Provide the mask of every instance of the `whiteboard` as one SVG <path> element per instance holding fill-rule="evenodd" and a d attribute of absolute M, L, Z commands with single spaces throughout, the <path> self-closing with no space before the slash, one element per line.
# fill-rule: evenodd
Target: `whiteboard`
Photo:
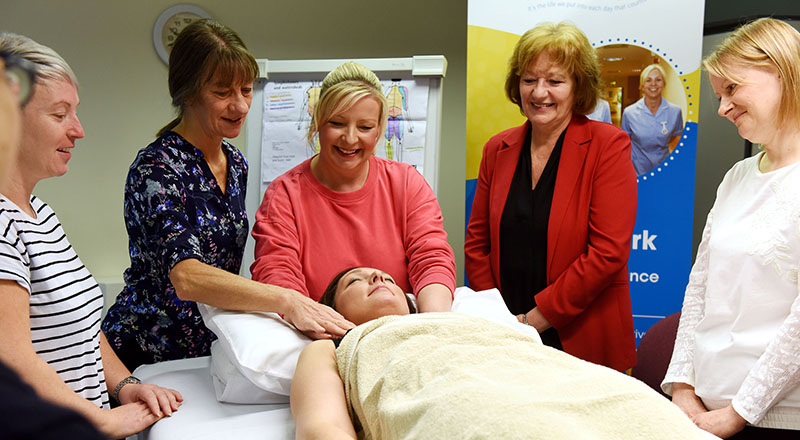
<path fill-rule="evenodd" d="M 262 141 L 265 136 L 264 110 L 265 90 L 271 83 L 289 81 L 312 81 L 321 82 L 327 73 L 348 61 L 354 61 L 363 65 L 373 71 L 383 81 L 406 80 L 423 80 L 428 83 L 427 104 L 422 165 L 422 174 L 434 192 L 438 196 L 438 174 L 441 128 L 442 84 L 446 74 L 447 62 L 443 55 L 424 55 L 402 58 L 332 59 L 310 60 L 278 60 L 258 59 L 260 77 L 254 86 L 253 101 L 245 124 L 246 142 L 245 155 L 249 165 L 246 202 L 248 217 L 251 227 L 255 222 L 255 214 L 262 200 L 267 181 L 262 178 Z M 243 262 L 240 273 L 245 277 L 250 278 L 249 268 L 254 260 L 254 240 L 250 234 L 247 240 Z"/>

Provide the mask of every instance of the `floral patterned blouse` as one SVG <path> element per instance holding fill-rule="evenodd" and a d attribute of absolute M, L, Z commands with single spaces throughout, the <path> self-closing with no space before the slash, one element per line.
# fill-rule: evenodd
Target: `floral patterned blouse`
<path fill-rule="evenodd" d="M 201 151 L 175 132 L 168 131 L 151 144 L 139 152 L 129 170 L 124 191 L 124 217 L 129 238 L 130 268 L 124 272 L 125 286 L 108 312 L 101 327 L 111 345 L 132 371 L 138 364 L 209 355 L 211 342 L 217 338 L 204 324 L 195 303 L 178 299 L 168 273 L 180 261 L 193 258 L 212 266 L 238 274 L 242 260 L 248 229 L 245 202 L 247 164 L 240 151 L 223 140 L 222 147 L 228 162 L 227 185 L 225 193 L 221 191 Z"/>

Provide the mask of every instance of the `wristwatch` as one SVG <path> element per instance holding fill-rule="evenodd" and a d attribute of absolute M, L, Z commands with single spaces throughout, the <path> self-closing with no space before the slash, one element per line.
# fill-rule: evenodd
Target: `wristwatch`
<path fill-rule="evenodd" d="M 119 382 L 111 393 L 111 397 L 119 403 L 118 395 L 120 391 L 125 385 L 130 384 L 141 384 L 141 380 L 136 377 L 131 375 L 125 378 Z"/>

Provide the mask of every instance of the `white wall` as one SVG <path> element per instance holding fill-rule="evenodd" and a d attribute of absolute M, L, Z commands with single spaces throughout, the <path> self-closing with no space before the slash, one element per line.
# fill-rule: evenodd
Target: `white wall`
<path fill-rule="evenodd" d="M 0 5 L 0 30 L 21 33 L 55 49 L 71 64 L 81 84 L 79 113 L 87 138 L 78 141 L 67 176 L 42 181 L 34 192 L 55 209 L 77 253 L 97 278 L 118 278 L 128 265 L 127 240 L 122 214 L 122 191 L 127 170 L 137 151 L 153 140 L 155 132 L 173 117 L 167 87 L 167 69 L 155 53 L 152 42 L 153 25 L 159 13 L 179 0 L 129 1 L 110 0 L 24 1 L 1 0 Z M 466 2 L 462 0 L 407 0 L 401 3 L 371 0 L 242 0 L 222 2 L 199 0 L 192 2 L 208 11 L 214 18 L 236 30 L 257 58 L 284 59 L 398 57 L 428 54 L 444 54 L 450 63 L 444 85 L 442 138 L 440 162 L 440 200 L 450 243 L 456 253 L 460 284 L 463 280 L 466 42 Z M 233 144 L 244 150 L 245 139 L 235 139 Z"/>

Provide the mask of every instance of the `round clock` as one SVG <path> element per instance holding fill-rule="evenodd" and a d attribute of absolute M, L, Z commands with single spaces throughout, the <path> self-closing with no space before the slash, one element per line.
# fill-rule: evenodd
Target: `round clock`
<path fill-rule="evenodd" d="M 177 4 L 166 9 L 159 15 L 155 23 L 153 33 L 153 40 L 156 52 L 166 65 L 168 64 L 169 54 L 177 36 L 187 25 L 197 20 L 205 18 L 211 18 L 210 14 L 199 7 L 188 4 Z"/>

